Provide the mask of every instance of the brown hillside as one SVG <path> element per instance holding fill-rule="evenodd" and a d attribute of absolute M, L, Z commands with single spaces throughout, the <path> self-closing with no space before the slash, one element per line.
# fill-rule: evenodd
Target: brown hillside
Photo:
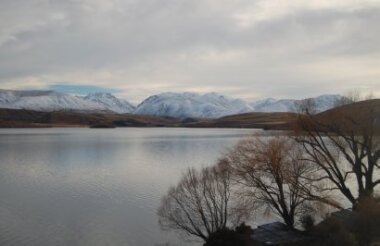
<path fill-rule="evenodd" d="M 252 113 L 248 113 L 228 116 L 213 120 L 201 120 L 197 122 L 192 122 L 184 125 L 188 127 L 217 127 L 240 128 L 252 128 L 275 129 L 288 129 L 290 123 L 296 119 L 297 114 L 293 113 L 280 113 L 282 112 L 272 113 L 254 112 Z"/>
<path fill-rule="evenodd" d="M 301 119 L 303 123 L 303 127 L 318 128 L 322 131 L 330 131 L 353 132 L 359 134 L 366 132 L 373 131 L 376 133 L 380 133 L 380 99 L 370 99 L 372 100 L 367 100 L 344 105 L 322 112 L 316 115 L 310 117 L 304 116 Z"/>
<path fill-rule="evenodd" d="M 175 126 L 179 121 L 175 119 L 166 118 L 151 116 L 146 116 L 127 114 L 103 113 L 83 113 L 62 111 L 50 112 L 42 112 L 27 110 L 5 109 L 0 109 L 0 127 L 55 127 L 59 126 L 66 127 L 72 126 L 79 127 L 87 127 L 95 125 L 126 126 Z"/>

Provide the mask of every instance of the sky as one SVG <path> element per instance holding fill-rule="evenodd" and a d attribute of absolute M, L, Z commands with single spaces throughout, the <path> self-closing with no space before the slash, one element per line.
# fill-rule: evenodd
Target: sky
<path fill-rule="evenodd" d="M 202 93 L 217 92 L 233 97 L 248 99 L 271 97 L 278 98 L 302 98 L 326 94 L 342 94 L 354 89 L 373 93 L 375 97 L 380 97 L 380 0 L 186 0 L 0 0 L 0 89 L 62 89 L 71 92 L 92 92 L 97 89 L 116 93 L 133 102 L 138 102 L 151 95 L 169 91 L 179 92 L 188 91 Z"/>

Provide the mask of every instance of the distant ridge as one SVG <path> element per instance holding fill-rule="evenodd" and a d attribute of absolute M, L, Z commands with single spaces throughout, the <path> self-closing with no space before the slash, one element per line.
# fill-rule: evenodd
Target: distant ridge
<path fill-rule="evenodd" d="M 101 112 L 105 113 L 110 112 L 121 114 L 127 113 L 141 115 L 149 115 L 184 119 L 189 118 L 207 118 L 216 119 L 224 116 L 255 112 L 296 112 L 296 106 L 303 100 L 285 99 L 278 100 L 271 98 L 249 102 L 239 99 L 232 98 L 216 93 L 211 93 L 201 94 L 185 92 L 186 93 L 178 93 L 168 92 L 155 95 L 149 97 L 139 104 L 137 107 L 126 100 L 118 98 L 110 93 L 93 93 L 85 96 L 81 96 L 51 91 L 30 91 L 0 90 L 0 108 L 17 109 L 22 109 L 46 112 L 60 111 L 79 112 L 86 113 Z M 343 97 L 339 95 L 323 95 L 312 99 L 314 99 L 317 113 L 333 108 L 336 102 Z"/>

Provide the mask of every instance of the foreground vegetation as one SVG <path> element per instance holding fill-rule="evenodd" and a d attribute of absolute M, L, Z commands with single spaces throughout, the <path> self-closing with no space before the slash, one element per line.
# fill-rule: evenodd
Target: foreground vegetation
<path fill-rule="evenodd" d="M 351 100 L 339 103 L 339 107 L 321 114 L 313 114 L 313 102 L 307 102 L 299 107 L 300 113 L 289 129 L 289 134 L 285 136 L 253 136 L 241 142 L 222 157 L 215 166 L 198 170 L 190 169 L 182 178 L 178 185 L 171 188 L 164 198 L 158 211 L 159 221 L 163 229 L 177 231 L 183 235 L 201 239 L 205 245 L 260 245 L 255 239 L 255 231 L 241 223 L 250 220 L 257 213 L 274 213 L 292 231 L 296 232 L 312 245 L 371 245 L 380 239 L 380 208 L 376 192 L 380 182 L 380 143 L 378 134 L 380 127 L 380 108 L 376 100 L 365 104 L 361 102 L 352 104 Z M 348 203 L 352 206 L 346 219 L 330 217 L 323 211 L 340 210 Z M 285 245 L 303 245 L 304 241 L 295 243 Z"/>

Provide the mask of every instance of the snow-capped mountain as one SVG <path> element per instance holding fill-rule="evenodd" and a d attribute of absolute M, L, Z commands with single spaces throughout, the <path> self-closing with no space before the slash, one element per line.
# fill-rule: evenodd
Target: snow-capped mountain
<path fill-rule="evenodd" d="M 346 102 L 347 101 L 351 100 L 347 98 L 340 95 L 334 94 L 336 95 L 323 95 L 313 98 L 317 111 L 320 112 L 325 111 L 334 107 L 337 105 L 337 102 L 341 102 L 344 98 Z"/>
<path fill-rule="evenodd" d="M 288 99 L 284 99 L 278 100 L 271 98 L 267 98 L 269 99 L 266 99 L 255 101 L 249 104 L 253 107 L 253 108 L 255 112 L 290 112 L 294 111 L 295 101 L 295 100 Z"/>
<path fill-rule="evenodd" d="M 284 99 L 278 100 L 270 98 L 255 101 L 249 103 L 239 99 L 234 99 L 215 93 L 209 93 L 202 95 L 194 93 L 164 93 L 152 96 L 143 101 L 136 109 L 134 113 L 139 114 L 176 117 L 181 118 L 193 117 L 194 118 L 216 118 L 228 115 L 252 112 L 296 112 L 298 103 L 299 105 L 304 100 Z M 313 99 L 317 113 L 334 107 L 335 102 L 342 97 L 338 95 L 325 95 L 314 98 Z"/>
<path fill-rule="evenodd" d="M 229 115 L 251 112 L 297 112 L 297 105 L 301 104 L 303 100 L 284 99 L 278 100 L 271 98 L 249 102 L 238 99 L 230 98 L 220 94 L 216 93 L 199 94 L 195 93 L 175 93 L 169 92 L 151 96 L 146 99 L 136 107 L 124 99 L 120 99 L 109 93 L 96 93 L 85 96 L 74 95 L 52 91 L 22 91 L 0 90 L 0 108 L 23 109 L 42 111 L 54 111 L 58 110 L 91 112 L 96 111 L 112 111 L 116 113 L 130 113 L 146 115 L 164 116 L 180 118 L 216 118 Z M 337 95 L 323 95 L 315 98 L 312 98 L 317 112 L 320 112 L 332 108 L 337 101 L 344 97 Z"/>
<path fill-rule="evenodd" d="M 255 101 L 250 103 L 250 105 L 254 110 L 256 112 L 296 112 L 298 107 L 303 101 L 308 99 L 299 100 L 289 99 L 282 99 L 278 100 L 271 98 L 262 100 Z M 313 100 L 313 103 L 315 107 L 316 112 L 321 112 L 333 108 L 336 102 L 342 99 L 342 96 L 338 95 L 323 95 L 313 98 L 308 98 Z"/>
<path fill-rule="evenodd" d="M 133 113 L 137 114 L 163 116 L 183 118 L 193 117 L 194 118 L 216 118 L 228 115 L 252 111 L 252 107 L 242 100 L 229 98 L 216 93 L 209 93 L 202 95 L 195 93 L 174 93 L 168 92 L 152 96 L 143 101 L 136 109 Z"/>
<path fill-rule="evenodd" d="M 25 109 L 43 111 L 54 111 L 58 110 L 73 111 L 113 111 L 119 113 L 133 112 L 134 108 L 131 104 L 124 100 L 120 100 L 110 95 L 100 93 L 86 96 L 86 97 L 51 91 L 22 91 L 0 90 L 0 108 Z"/>
<path fill-rule="evenodd" d="M 84 97 L 84 100 L 93 102 L 101 105 L 105 108 L 112 111 L 119 113 L 130 113 L 134 111 L 135 110 L 135 106 L 130 103 L 126 100 L 122 99 L 120 99 L 109 93 L 104 93 L 100 92 L 98 93 L 92 93 Z"/>

